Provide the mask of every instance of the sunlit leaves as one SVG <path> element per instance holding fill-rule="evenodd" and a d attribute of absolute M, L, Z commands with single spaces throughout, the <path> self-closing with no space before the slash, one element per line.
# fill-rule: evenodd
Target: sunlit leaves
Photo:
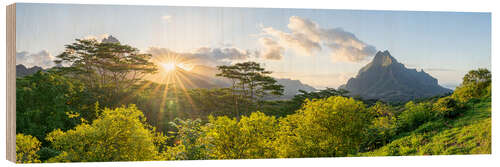
<path fill-rule="evenodd" d="M 94 120 L 91 124 L 83 124 L 79 125 L 73 129 L 64 132 L 60 130 L 56 130 L 48 134 L 46 139 L 51 142 L 53 148 L 62 151 L 62 153 L 48 161 L 56 161 L 84 162 L 95 161 L 131 161 L 152 160 L 159 159 L 159 152 L 155 142 L 155 137 L 157 137 L 152 129 L 145 125 L 145 119 L 141 111 L 133 105 L 127 108 L 123 107 L 114 109 L 105 109 L 98 119 Z"/>
<path fill-rule="evenodd" d="M 279 151 L 279 157 L 321 157 L 344 156 L 355 153 L 358 150 L 364 136 L 366 129 L 370 123 L 371 117 L 362 102 L 349 98 L 335 96 L 330 98 L 307 101 L 303 108 L 296 113 L 283 118 L 280 123 L 280 129 L 278 136 L 277 148 Z"/>
<path fill-rule="evenodd" d="M 25 135 L 21 133 L 20 133 L 16 135 L 16 162 L 19 163 L 35 163 L 40 162 L 39 157 L 36 153 L 40 150 L 41 144 L 41 143 L 37 138 L 30 135 Z"/>

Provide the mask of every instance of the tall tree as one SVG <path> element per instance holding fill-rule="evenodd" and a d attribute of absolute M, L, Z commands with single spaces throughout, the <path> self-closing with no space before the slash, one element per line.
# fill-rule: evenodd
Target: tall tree
<path fill-rule="evenodd" d="M 66 72 L 74 76 L 83 81 L 89 88 L 93 90 L 95 89 L 106 90 L 108 97 L 114 95 L 121 90 L 126 90 L 143 78 L 147 74 L 155 73 L 157 69 L 156 65 L 150 61 L 152 54 L 147 54 L 139 53 L 139 50 L 128 45 L 123 45 L 118 42 L 99 42 L 94 39 L 76 39 L 76 42 L 65 46 L 65 51 L 57 56 L 58 60 L 54 61 L 58 66 L 59 71 Z M 71 67 L 63 67 L 62 64 L 67 64 Z"/>
<path fill-rule="evenodd" d="M 218 66 L 218 70 L 221 72 L 217 74 L 217 76 L 229 78 L 232 82 L 233 95 L 235 98 L 236 109 L 239 102 L 240 101 L 246 104 L 246 112 L 247 114 L 249 109 L 253 104 L 257 104 L 257 108 L 258 107 L 263 98 L 268 95 L 282 95 L 284 90 L 282 85 L 277 84 L 277 81 L 273 78 L 268 75 L 273 72 L 267 71 L 261 67 L 259 63 L 253 62 L 245 62 L 241 63 L 237 63 L 234 65 L 228 65 Z M 241 115 L 238 111 L 238 117 Z"/>

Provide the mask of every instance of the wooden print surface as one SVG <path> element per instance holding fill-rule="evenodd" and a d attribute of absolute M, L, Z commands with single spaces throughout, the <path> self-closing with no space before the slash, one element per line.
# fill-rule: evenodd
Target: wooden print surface
<path fill-rule="evenodd" d="M 440 155 L 466 154 L 491 154 L 491 13 L 344 10 L 145 6 L 94 5 L 72 4 L 30 4 L 22 3 L 8 6 L 8 82 L 7 143 L 8 159 L 20 163 L 189 160 L 377 156 Z"/>

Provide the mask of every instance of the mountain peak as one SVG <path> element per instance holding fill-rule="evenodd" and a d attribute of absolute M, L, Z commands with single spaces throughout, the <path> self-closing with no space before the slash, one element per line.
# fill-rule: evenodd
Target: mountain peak
<path fill-rule="evenodd" d="M 387 66 L 394 63 L 397 63 L 397 60 L 393 57 L 391 55 L 388 50 L 384 50 L 386 51 L 378 51 L 375 56 L 372 62 L 374 64 L 375 64 L 383 66 Z"/>
<path fill-rule="evenodd" d="M 365 99 L 376 99 L 389 102 L 401 102 L 411 100 L 418 98 L 427 97 L 449 93 L 451 90 L 441 87 L 438 83 L 437 79 L 424 72 L 421 70 L 420 72 L 414 69 L 407 69 L 404 65 L 400 63 L 387 51 L 378 51 L 371 62 L 362 68 L 360 70 L 355 78 L 351 78 L 342 88 L 348 90 L 352 96 L 359 96 Z"/>
<path fill-rule="evenodd" d="M 109 35 L 109 36 L 101 40 L 103 41 L 100 42 L 107 43 L 120 43 L 119 40 L 111 35 Z"/>

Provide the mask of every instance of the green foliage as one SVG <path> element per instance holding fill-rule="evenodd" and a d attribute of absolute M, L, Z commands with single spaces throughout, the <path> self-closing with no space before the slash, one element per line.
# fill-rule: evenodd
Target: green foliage
<path fill-rule="evenodd" d="M 440 117 L 449 118 L 453 118 L 459 115 L 462 110 L 458 103 L 454 98 L 448 96 L 446 97 L 440 98 L 437 102 L 433 104 L 433 110 L 436 111 L 438 116 Z"/>
<path fill-rule="evenodd" d="M 200 119 L 204 121 L 208 120 L 208 115 L 217 116 L 222 116 L 237 117 L 237 114 L 234 109 L 235 104 L 232 94 L 231 95 L 232 90 L 228 88 L 198 89 L 192 89 L 185 91 L 178 89 L 169 89 L 168 91 L 164 91 L 167 85 L 149 84 L 149 86 L 142 87 L 141 89 L 137 88 L 134 89 L 133 93 L 123 100 L 122 103 L 129 104 L 136 104 L 139 109 L 143 111 L 147 119 L 148 123 L 156 127 L 160 130 L 164 132 L 176 130 L 175 127 L 168 123 L 175 120 L 176 118 L 183 119 Z M 242 105 L 239 109 L 243 109 Z"/>
<path fill-rule="evenodd" d="M 466 154 L 491 154 L 491 99 L 480 99 L 473 103 L 466 104 L 477 106 L 477 108 L 473 110 L 470 106 L 468 110 L 463 112 L 464 115 L 453 119 L 440 119 L 428 122 L 422 125 L 412 132 L 404 134 L 401 138 L 397 139 L 386 145 L 376 150 L 360 154 L 362 156 L 390 156 L 413 155 L 443 155 Z"/>
<path fill-rule="evenodd" d="M 175 146 L 168 147 L 163 156 L 168 160 L 193 160 L 208 159 L 207 154 L 206 145 L 200 141 L 201 136 L 204 135 L 203 127 L 202 123 L 200 119 L 192 120 L 188 119 L 186 120 L 176 119 L 175 121 L 170 123 L 177 129 L 177 132 L 172 132 L 176 134 L 176 139 Z"/>
<path fill-rule="evenodd" d="M 376 102 L 375 104 L 368 109 L 375 117 L 372 121 L 367 133 L 369 135 L 366 137 L 362 147 L 362 151 L 368 150 L 372 150 L 388 143 L 392 137 L 396 134 L 396 126 L 397 120 L 392 108 L 388 105 L 380 102 Z"/>
<path fill-rule="evenodd" d="M 49 160 L 49 162 L 72 162 L 113 161 L 135 161 L 154 160 L 159 159 L 159 155 L 158 146 L 154 143 L 160 143 L 166 139 L 160 135 L 155 134 L 154 130 L 145 124 L 145 120 L 142 112 L 133 105 L 127 108 L 123 107 L 114 109 L 104 109 L 98 119 L 94 120 L 91 124 L 81 124 L 72 129 L 65 132 L 59 129 L 52 132 L 47 135 L 47 140 L 51 142 L 53 148 L 61 151 L 61 154 Z"/>
<path fill-rule="evenodd" d="M 56 156 L 60 154 L 62 152 L 58 150 L 56 150 L 54 149 L 49 146 L 45 147 L 42 147 L 37 153 L 39 156 L 40 161 L 45 162 L 51 158 Z"/>
<path fill-rule="evenodd" d="M 258 109 L 260 108 L 262 102 L 262 98 L 269 95 L 283 95 L 284 90 L 282 85 L 277 84 L 277 80 L 268 75 L 272 73 L 271 71 L 267 71 L 261 67 L 259 63 L 253 62 L 245 62 L 241 63 L 237 63 L 233 65 L 225 66 L 227 65 L 219 66 L 217 67 L 220 72 L 215 76 L 223 77 L 232 80 L 232 93 L 234 97 L 235 103 L 235 109 L 239 117 L 241 115 L 239 109 L 239 104 L 242 103 L 246 109 L 244 114 L 248 114 L 253 105 L 256 104 Z"/>
<path fill-rule="evenodd" d="M 209 157 L 217 159 L 230 159 L 253 158 L 270 158 L 275 157 L 274 147 L 272 142 L 276 138 L 277 122 L 274 117 L 267 116 L 259 112 L 254 112 L 249 117 L 243 116 L 240 121 L 223 116 L 215 118 L 211 116 L 205 131 L 206 134 L 202 140 L 207 144 L 209 152 Z"/>
<path fill-rule="evenodd" d="M 491 73 L 488 69 L 480 68 L 477 70 L 472 70 L 467 73 L 463 78 L 463 82 L 462 83 L 463 85 L 472 84 L 487 83 L 491 82 Z"/>
<path fill-rule="evenodd" d="M 370 122 L 372 116 L 367 110 L 362 102 L 349 98 L 336 96 L 323 99 L 306 100 L 306 103 L 302 109 L 298 110 L 296 114 L 293 114 L 281 119 L 280 124 L 280 128 L 276 145 L 278 152 L 278 157 L 327 157 L 344 156 L 355 153 L 358 151 Z"/>
<path fill-rule="evenodd" d="M 480 68 L 481 69 L 476 70 L 472 70 L 470 71 L 464 76 L 462 84 L 458 87 L 455 90 L 452 96 L 454 98 L 458 100 L 459 102 L 464 103 L 473 98 L 487 97 L 491 97 L 491 74 L 489 70 Z"/>
<path fill-rule="evenodd" d="M 80 118 L 84 118 L 90 120 L 96 117 L 91 107 L 92 100 L 88 98 L 84 85 L 78 82 L 56 74 L 43 72 L 40 71 L 32 75 L 16 79 L 16 131 L 20 133 L 32 135 L 40 139 L 46 144 L 44 140 L 46 134 L 55 129 L 61 129 L 66 130 L 75 126 L 80 122 Z"/>
<path fill-rule="evenodd" d="M 58 60 L 54 62 L 58 64 L 68 64 L 72 66 L 68 67 L 57 67 L 55 71 L 72 76 L 76 79 L 83 81 L 86 85 L 104 105 L 114 107 L 118 99 L 123 96 L 121 93 L 140 81 L 145 75 L 157 72 L 157 66 L 150 61 L 152 54 L 140 54 L 139 50 L 128 45 L 123 45 L 119 43 L 99 42 L 94 39 L 76 39 L 76 42 L 65 46 L 65 51 L 57 56 Z"/>
<path fill-rule="evenodd" d="M 432 106 L 430 103 L 424 102 L 416 104 L 411 101 L 404 105 L 406 109 L 398 116 L 397 125 L 398 132 L 404 132 L 416 129 L 419 126 L 433 119 L 435 115 L 432 111 Z"/>
<path fill-rule="evenodd" d="M 41 143 L 37 138 L 30 135 L 25 135 L 21 133 L 20 133 L 16 135 L 16 162 L 19 163 L 36 163 L 40 162 L 38 154 L 36 154 L 38 150 L 40 150 Z"/>
<path fill-rule="evenodd" d="M 294 96 L 291 100 L 281 101 L 266 101 L 261 111 L 268 115 L 273 115 L 279 117 L 283 117 L 295 113 L 295 111 L 300 109 L 304 103 L 306 99 L 312 100 L 313 99 L 320 99 L 327 98 L 333 96 L 341 96 L 346 97 L 347 91 L 341 89 L 327 88 L 319 91 L 309 92 L 299 90 L 300 93 Z"/>

